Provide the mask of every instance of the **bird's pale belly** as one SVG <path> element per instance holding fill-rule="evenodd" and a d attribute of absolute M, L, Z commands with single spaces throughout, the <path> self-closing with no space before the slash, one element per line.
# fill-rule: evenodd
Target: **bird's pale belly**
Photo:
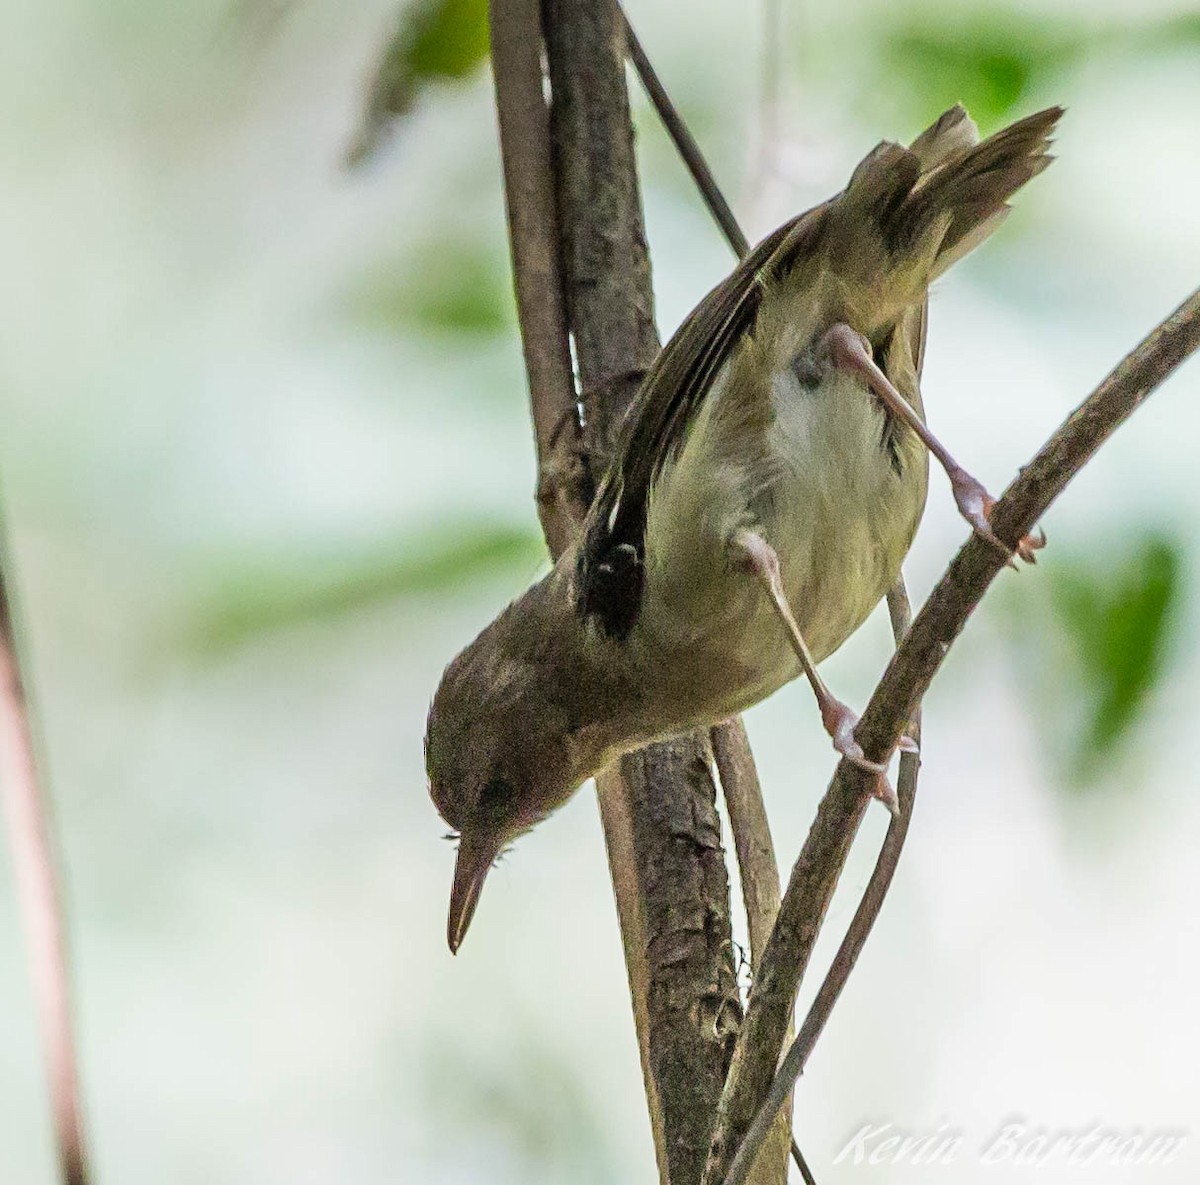
<path fill-rule="evenodd" d="M 697 631 L 690 646 L 678 654 L 678 671 L 694 690 L 699 722 L 736 713 L 762 700 L 802 672 L 779 616 L 753 578 L 737 571 L 727 575 L 726 612 L 718 614 L 709 628 Z M 778 548 L 789 606 L 817 662 L 833 653 L 859 627 L 884 596 L 898 574 L 908 541 L 883 540 L 864 519 L 847 515 L 839 538 L 822 547 L 811 563 L 794 556 L 790 572 L 785 564 L 786 545 Z"/>
<path fill-rule="evenodd" d="M 837 376 L 811 391 L 781 380 L 776 389 L 777 418 L 769 442 L 774 478 L 768 487 L 749 498 L 749 523 L 776 550 L 788 603 L 816 661 L 829 656 L 859 627 L 895 581 L 914 534 L 924 502 L 927 470 L 924 454 L 905 453 L 899 469 L 881 442 L 884 414 L 868 393 L 855 383 Z M 760 582 L 718 536 L 717 520 L 698 520 L 691 529 L 712 536 L 708 549 L 694 539 L 686 554 L 709 552 L 712 561 L 701 571 L 660 574 L 670 613 L 657 623 L 658 676 L 670 686 L 664 702 L 675 704 L 677 717 L 663 732 L 713 721 L 755 704 L 801 672 L 783 625 Z M 727 481 L 713 487 L 712 498 L 729 497 Z"/>

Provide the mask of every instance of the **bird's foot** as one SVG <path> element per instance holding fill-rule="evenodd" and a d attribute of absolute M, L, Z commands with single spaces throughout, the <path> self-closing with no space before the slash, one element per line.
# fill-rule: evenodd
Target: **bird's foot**
<path fill-rule="evenodd" d="M 972 527 L 976 534 L 999 549 L 1008 560 L 1008 566 L 1015 568 L 1014 555 L 1031 564 L 1036 562 L 1036 551 L 1047 545 L 1044 531 L 1039 528 L 1038 533 L 1025 535 L 1018 542 L 1015 550 L 1011 550 L 994 532 L 991 526 L 991 514 L 996 502 L 980 482 L 960 467 L 948 471 L 955 500 L 961 514 Z"/>
<path fill-rule="evenodd" d="M 918 436 L 947 472 L 959 510 L 977 534 L 1000 550 L 1012 567 L 1014 555 L 1029 563 L 1036 562 L 1035 552 L 1046 545 L 1044 532 L 1024 536 L 1013 550 L 1005 545 L 992 530 L 990 518 L 995 501 L 981 484 L 959 465 L 874 361 L 869 340 L 846 323 L 837 323 L 829 328 L 817 343 L 816 356 L 843 370 L 858 374 L 890 410 Z"/>
<path fill-rule="evenodd" d="M 874 776 L 872 794 L 883 803 L 894 817 L 899 815 L 899 802 L 895 791 L 887 775 L 887 764 L 874 762 L 867 758 L 854 735 L 859 718 L 857 714 L 844 703 L 831 696 L 821 706 L 822 722 L 833 743 L 834 749 L 853 764 Z M 903 752 L 915 753 L 919 752 L 918 744 L 910 737 L 905 735 L 900 738 L 897 748 Z"/>

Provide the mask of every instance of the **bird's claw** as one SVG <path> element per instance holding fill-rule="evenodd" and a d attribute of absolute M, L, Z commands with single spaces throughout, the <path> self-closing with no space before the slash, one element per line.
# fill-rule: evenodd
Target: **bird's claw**
<path fill-rule="evenodd" d="M 854 765 L 873 776 L 872 795 L 884 804 L 892 815 L 898 817 L 900 812 L 899 801 L 895 790 L 887 776 L 887 764 L 875 762 L 866 757 L 854 734 L 859 718 L 857 714 L 845 704 L 833 698 L 822 710 L 822 720 L 836 751 Z M 919 747 L 911 737 L 903 735 L 897 745 L 902 752 L 919 753 Z"/>
<path fill-rule="evenodd" d="M 1046 535 L 1040 527 L 1037 535 L 1027 534 L 1019 540 L 1015 549 L 1010 549 L 994 532 L 991 526 L 991 515 L 996 501 L 979 481 L 962 469 L 957 469 L 949 475 L 955 500 L 960 512 L 977 535 L 996 547 L 1006 557 L 1006 566 L 1016 569 L 1015 556 L 1030 564 L 1036 563 L 1035 552 L 1046 545 Z"/>
<path fill-rule="evenodd" d="M 1047 540 L 1044 530 L 1040 526 L 1036 535 L 1031 533 L 1023 537 L 1018 543 L 1016 553 L 1021 559 L 1030 564 L 1036 563 L 1036 551 L 1045 547 Z"/>

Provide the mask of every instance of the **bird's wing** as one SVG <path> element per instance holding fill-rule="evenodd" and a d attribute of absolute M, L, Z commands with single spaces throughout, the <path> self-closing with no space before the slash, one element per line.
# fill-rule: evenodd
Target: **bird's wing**
<path fill-rule="evenodd" d="M 1007 198 L 1049 163 L 1048 139 L 1061 112 L 1055 107 L 1015 123 L 981 144 L 965 110 L 950 109 L 908 149 L 885 140 L 862 160 L 842 194 L 787 223 L 768 236 L 696 308 L 660 354 L 625 419 L 614 462 L 603 480 L 588 518 L 576 568 L 575 603 L 582 615 L 595 618 L 607 635 L 624 636 L 636 621 L 643 579 L 644 538 L 651 487 L 665 464 L 677 454 L 719 371 L 746 334 L 753 331 L 766 285 L 785 280 L 803 291 L 814 279 L 804 266 L 820 255 L 835 262 L 842 303 L 840 316 L 874 337 L 874 330 L 900 325 L 900 354 L 911 368 L 914 395 L 923 352 L 925 311 L 912 316 L 914 306 L 925 303 L 929 281 L 982 240 L 1007 213 Z M 873 327 L 859 322 L 869 312 Z"/>
<path fill-rule="evenodd" d="M 699 405 L 711 390 L 715 378 L 736 345 L 754 325 L 762 295 L 764 278 L 804 248 L 809 238 L 805 229 L 819 221 L 824 205 L 792 219 L 767 236 L 694 309 L 657 357 L 623 423 L 614 458 L 599 488 L 588 517 L 576 567 L 576 606 L 582 615 L 595 618 L 606 634 L 620 638 L 634 625 L 640 600 L 645 530 L 651 487 L 666 463 L 679 451 Z"/>

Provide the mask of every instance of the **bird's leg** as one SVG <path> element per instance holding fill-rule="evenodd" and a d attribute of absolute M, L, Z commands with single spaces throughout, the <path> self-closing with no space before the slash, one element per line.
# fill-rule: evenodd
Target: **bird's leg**
<path fill-rule="evenodd" d="M 816 697 L 825 729 L 832 739 L 835 749 L 853 763 L 876 776 L 875 794 L 894 814 L 899 809 L 895 793 L 886 776 L 886 766 L 869 760 L 855 738 L 854 730 L 858 722 L 858 715 L 833 695 L 816 669 L 816 664 L 784 594 L 777 553 L 761 535 L 749 529 L 740 529 L 734 537 L 733 543 L 754 575 L 761 581 L 788 634 L 789 640 Z M 916 751 L 916 745 L 909 737 L 903 737 L 899 746 L 906 751 Z"/>
<path fill-rule="evenodd" d="M 870 344 L 864 336 L 845 323 L 837 323 L 828 329 L 817 345 L 817 355 L 826 359 L 835 367 L 857 373 L 890 411 L 914 431 L 945 470 L 950 481 L 957 506 L 974 531 L 1011 558 L 1010 550 L 995 534 L 989 521 L 995 501 L 982 484 L 959 465 L 874 361 Z M 1038 535 L 1026 535 L 1017 543 L 1016 554 L 1029 563 L 1035 562 L 1035 551 L 1046 544 L 1045 534 L 1039 530 Z"/>

